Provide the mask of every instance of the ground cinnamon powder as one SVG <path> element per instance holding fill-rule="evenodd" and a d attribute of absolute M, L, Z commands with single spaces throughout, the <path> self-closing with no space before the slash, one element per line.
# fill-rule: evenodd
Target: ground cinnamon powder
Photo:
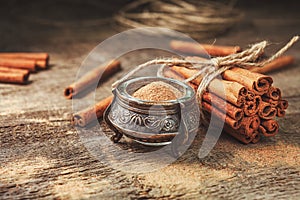
<path fill-rule="evenodd" d="M 180 98 L 182 95 L 182 93 L 176 88 L 171 85 L 161 81 L 157 81 L 146 85 L 140 88 L 136 91 L 134 92 L 132 96 L 139 99 L 147 101 L 163 101 L 174 100 Z"/>

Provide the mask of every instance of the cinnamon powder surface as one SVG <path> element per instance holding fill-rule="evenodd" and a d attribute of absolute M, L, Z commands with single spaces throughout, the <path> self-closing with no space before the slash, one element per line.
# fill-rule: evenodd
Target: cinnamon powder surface
<path fill-rule="evenodd" d="M 156 102 L 162 101 L 175 100 L 181 97 L 182 96 L 182 92 L 181 92 L 176 88 L 169 84 L 161 81 L 157 81 L 148 84 L 140 88 L 136 91 L 134 92 L 132 96 L 139 99 L 147 101 L 158 101 Z"/>

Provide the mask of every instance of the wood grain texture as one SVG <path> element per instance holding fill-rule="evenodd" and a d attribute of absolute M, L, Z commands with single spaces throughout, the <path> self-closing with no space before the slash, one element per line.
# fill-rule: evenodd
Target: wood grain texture
<path fill-rule="evenodd" d="M 204 138 L 203 132 L 200 131 L 192 145 L 184 155 L 174 163 L 157 171 L 141 174 L 126 173 L 115 169 L 94 157 L 83 144 L 77 130 L 69 124 L 72 111 L 72 103 L 63 98 L 63 88 L 73 82 L 80 64 L 91 50 L 101 41 L 117 32 L 108 24 L 102 24 L 100 28 L 91 24 L 91 20 L 99 18 L 99 11 L 92 5 L 87 5 L 81 9 L 75 6 L 82 6 L 82 1 L 77 0 L 69 11 L 64 1 L 53 1 L 44 17 L 48 23 L 30 20 L 11 13 L 25 13 L 32 17 L 41 16 L 42 2 L 31 0 L 35 5 L 31 8 L 23 4 L 16 8 L 8 3 L 0 8 L 0 15 L 8 14 L 4 18 L 0 18 L 1 51 L 48 51 L 51 57 L 49 69 L 31 76 L 32 83 L 25 86 L 0 84 L 0 199 L 124 199 L 170 199 L 299 199 L 300 195 L 300 86 L 300 69 L 299 64 L 300 44 L 296 44 L 288 53 L 296 58 L 295 65 L 283 71 L 273 73 L 274 84 L 282 89 L 284 98 L 288 100 L 290 105 L 284 118 L 279 120 L 281 132 L 274 138 L 263 138 L 258 144 L 244 145 L 227 135 L 222 135 L 212 152 L 202 160 L 197 157 L 199 148 Z M 288 9 L 282 9 L 281 3 L 255 2 L 239 3 L 239 8 L 243 10 L 246 16 L 242 23 L 235 27 L 228 33 L 217 38 L 217 45 L 239 45 L 245 48 L 248 44 L 266 39 L 275 43 L 269 47 L 271 51 L 280 47 L 293 35 L 300 33 L 299 13 L 293 3 L 284 4 Z M 120 58 L 124 71 L 108 79 L 96 92 L 96 101 L 110 94 L 110 84 L 135 65 L 153 58 L 171 55 L 165 52 L 150 50 L 142 50 L 127 54 Z M 119 146 L 133 153 L 141 150 L 141 145 L 122 143 Z M 66 14 L 64 25 L 60 27 L 57 19 Z M 80 11 L 84 14 L 77 24 L 73 22 Z M 113 6 L 106 3 L 103 9 L 113 10 Z M 212 43 L 215 39 L 208 39 L 200 42 Z M 92 127 L 88 133 L 95 133 L 97 127 Z M 105 59 L 108 55 L 100 55 L 99 60 Z M 56 10 L 57 18 L 50 11 Z M 109 16 L 108 11 L 100 17 Z M 268 11 L 264 10 L 267 5 Z M 101 9 L 101 4 L 97 8 Z"/>

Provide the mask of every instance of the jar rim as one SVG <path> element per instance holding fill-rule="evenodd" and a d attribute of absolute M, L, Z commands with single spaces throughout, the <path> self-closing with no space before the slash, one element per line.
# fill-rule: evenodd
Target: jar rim
<path fill-rule="evenodd" d="M 193 98 L 195 95 L 194 89 L 189 86 L 189 85 L 177 80 L 163 77 L 148 76 L 150 77 L 137 77 L 130 79 L 128 79 L 120 83 L 116 88 L 116 95 L 117 95 L 122 99 L 128 101 L 128 100 L 139 104 L 158 105 L 171 105 L 181 103 L 183 103 Z M 182 93 L 181 97 L 173 100 L 157 101 L 152 101 L 142 100 L 131 95 L 134 92 L 138 89 L 154 81 L 162 81 L 175 87 Z M 135 90 L 130 92 L 129 91 L 129 90 Z"/>

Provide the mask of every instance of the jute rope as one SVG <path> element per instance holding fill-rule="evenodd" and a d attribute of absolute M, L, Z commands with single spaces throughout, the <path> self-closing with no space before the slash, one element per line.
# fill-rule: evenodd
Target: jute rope
<path fill-rule="evenodd" d="M 258 67 L 262 67 L 269 63 L 280 56 L 285 52 L 295 43 L 299 40 L 299 36 L 294 36 L 287 44 L 276 53 L 268 59 L 261 62 L 256 62 L 258 58 L 264 51 L 268 43 L 265 41 L 260 42 L 253 45 L 249 48 L 241 52 L 233 54 L 223 57 L 216 57 L 209 60 L 200 60 L 202 61 L 192 60 L 177 59 L 171 58 L 155 59 L 142 64 L 138 66 L 124 76 L 119 80 L 112 84 L 112 89 L 116 88 L 117 85 L 130 77 L 134 75 L 139 71 L 149 66 L 161 64 L 163 66 L 158 70 L 157 75 L 164 78 L 164 68 L 170 66 L 174 66 L 174 65 L 190 69 L 198 69 L 199 71 L 189 78 L 184 80 L 185 84 L 195 79 L 200 76 L 203 78 L 197 90 L 196 95 L 198 101 L 200 106 L 202 100 L 201 96 L 208 86 L 211 81 L 215 78 L 220 75 L 225 71 L 233 67 L 249 68 L 254 66 Z M 201 115 L 203 117 L 202 109 L 200 109 Z"/>
<path fill-rule="evenodd" d="M 211 37 L 225 31 L 241 19 L 243 15 L 240 11 L 233 9 L 233 6 L 228 3 L 223 3 L 216 1 L 183 0 L 137 0 L 127 5 L 116 14 L 114 18 L 118 24 L 118 28 L 121 26 L 128 28 L 153 27 L 163 27 L 186 33 L 195 38 Z M 171 36 L 172 33 L 165 33 L 163 32 L 159 34 L 164 34 Z M 230 0 L 229 2 L 234 2 L 234 0 Z"/>

